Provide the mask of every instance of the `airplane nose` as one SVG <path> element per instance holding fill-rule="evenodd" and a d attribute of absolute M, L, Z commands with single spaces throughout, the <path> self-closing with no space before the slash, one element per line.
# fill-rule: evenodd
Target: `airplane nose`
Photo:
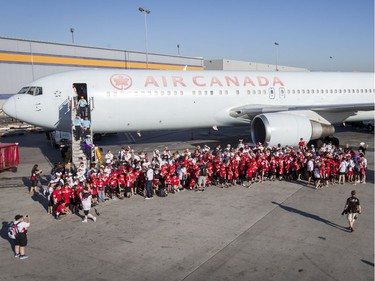
<path fill-rule="evenodd" d="M 9 98 L 5 101 L 5 102 L 2 107 L 3 112 L 4 112 L 9 116 L 17 119 L 16 105 L 16 101 L 14 96 L 13 96 Z"/>

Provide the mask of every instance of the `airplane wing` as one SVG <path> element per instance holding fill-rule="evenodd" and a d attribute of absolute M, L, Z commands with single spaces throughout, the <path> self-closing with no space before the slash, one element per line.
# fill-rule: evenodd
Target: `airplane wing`
<path fill-rule="evenodd" d="M 277 106 L 269 105 L 257 104 L 247 105 L 230 109 L 230 116 L 237 118 L 252 119 L 256 116 L 260 114 L 269 113 L 287 113 L 306 116 L 312 120 L 316 118 L 311 118 L 311 112 L 314 112 L 327 119 L 325 123 L 331 123 L 342 122 L 347 118 L 354 115 L 359 111 L 369 111 L 374 110 L 374 104 L 364 103 L 357 103 L 359 104 L 338 105 L 334 104 L 328 105 L 299 105 L 295 106 L 291 105 L 275 105 Z"/>

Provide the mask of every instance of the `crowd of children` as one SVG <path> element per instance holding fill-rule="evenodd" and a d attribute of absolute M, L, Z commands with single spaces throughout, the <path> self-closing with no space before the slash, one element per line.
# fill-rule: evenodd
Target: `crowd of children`
<path fill-rule="evenodd" d="M 162 197 L 188 189 L 203 192 L 207 186 L 216 186 L 222 188 L 228 188 L 236 185 L 249 188 L 256 183 L 262 183 L 266 181 L 299 181 L 308 185 L 312 184 L 317 189 L 333 184 L 343 184 L 347 182 L 354 184 L 366 183 L 367 161 L 365 157 L 366 146 L 363 142 L 358 149 L 354 149 L 347 145 L 342 149 L 329 143 L 317 148 L 301 140 L 297 147 L 287 146 L 263 146 L 259 143 L 253 147 L 244 144 L 240 139 L 238 144 L 235 148 L 229 144 L 223 148 L 219 146 L 213 149 L 206 145 L 202 147 L 198 146 L 192 151 L 186 149 L 182 152 L 172 152 L 166 147 L 162 153 L 155 149 L 151 156 L 143 152 L 136 152 L 130 147 L 124 147 L 115 157 L 109 149 L 105 156 L 105 165 L 87 167 L 83 159 L 76 170 L 66 168 L 60 163 L 55 164 L 51 172 L 49 185 L 46 191 L 49 203 L 48 212 L 59 218 L 64 215 L 79 211 L 82 207 L 83 200 L 90 196 L 92 206 L 111 200 L 129 198 L 136 195 L 151 199 L 155 194 Z M 152 173 L 152 188 L 153 194 L 148 195 L 145 190 L 148 173 Z"/>

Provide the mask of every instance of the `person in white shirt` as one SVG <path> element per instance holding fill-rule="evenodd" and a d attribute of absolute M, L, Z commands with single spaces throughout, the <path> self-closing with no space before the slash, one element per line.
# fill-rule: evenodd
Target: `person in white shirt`
<path fill-rule="evenodd" d="M 15 218 L 14 224 L 17 228 L 18 234 L 16 235 L 15 244 L 15 257 L 19 257 L 21 259 L 27 259 L 28 257 L 25 253 L 25 248 L 27 245 L 27 231 L 30 226 L 30 216 L 28 215 L 25 216 L 26 220 L 25 222 L 24 217 L 23 215 L 16 215 Z"/>
<path fill-rule="evenodd" d="M 84 218 L 82 221 L 82 222 L 87 223 L 87 218 L 89 218 L 96 222 L 96 217 L 91 214 L 90 213 L 91 206 L 92 202 L 92 197 L 90 189 L 86 186 L 81 194 L 81 199 L 82 205 L 84 212 Z"/>
<path fill-rule="evenodd" d="M 149 165 L 146 174 L 146 186 L 145 184 L 146 191 L 146 195 L 145 199 L 152 199 L 153 197 L 153 191 L 152 187 L 154 175 L 154 170 L 152 169 L 152 165 Z"/>
<path fill-rule="evenodd" d="M 111 154 L 111 150 L 108 150 L 105 156 L 105 163 L 107 164 L 111 164 L 114 157 L 112 153 Z"/>
<path fill-rule="evenodd" d="M 339 166 L 339 184 L 344 184 L 345 182 L 345 178 L 347 171 L 348 165 L 348 161 L 347 163 L 346 159 L 342 159 L 342 160 Z"/>

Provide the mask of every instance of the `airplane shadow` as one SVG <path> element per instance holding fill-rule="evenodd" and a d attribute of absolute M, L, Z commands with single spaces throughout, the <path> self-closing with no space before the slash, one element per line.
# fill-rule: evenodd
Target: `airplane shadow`
<path fill-rule="evenodd" d="M 281 208 L 286 211 L 298 214 L 307 218 L 315 220 L 326 224 L 330 226 L 346 232 L 349 232 L 349 230 L 345 227 L 339 225 L 335 223 L 325 219 L 317 215 L 316 215 L 294 208 L 284 205 L 281 204 L 274 201 L 271 201 L 271 203 L 272 203 L 279 206 Z"/>

